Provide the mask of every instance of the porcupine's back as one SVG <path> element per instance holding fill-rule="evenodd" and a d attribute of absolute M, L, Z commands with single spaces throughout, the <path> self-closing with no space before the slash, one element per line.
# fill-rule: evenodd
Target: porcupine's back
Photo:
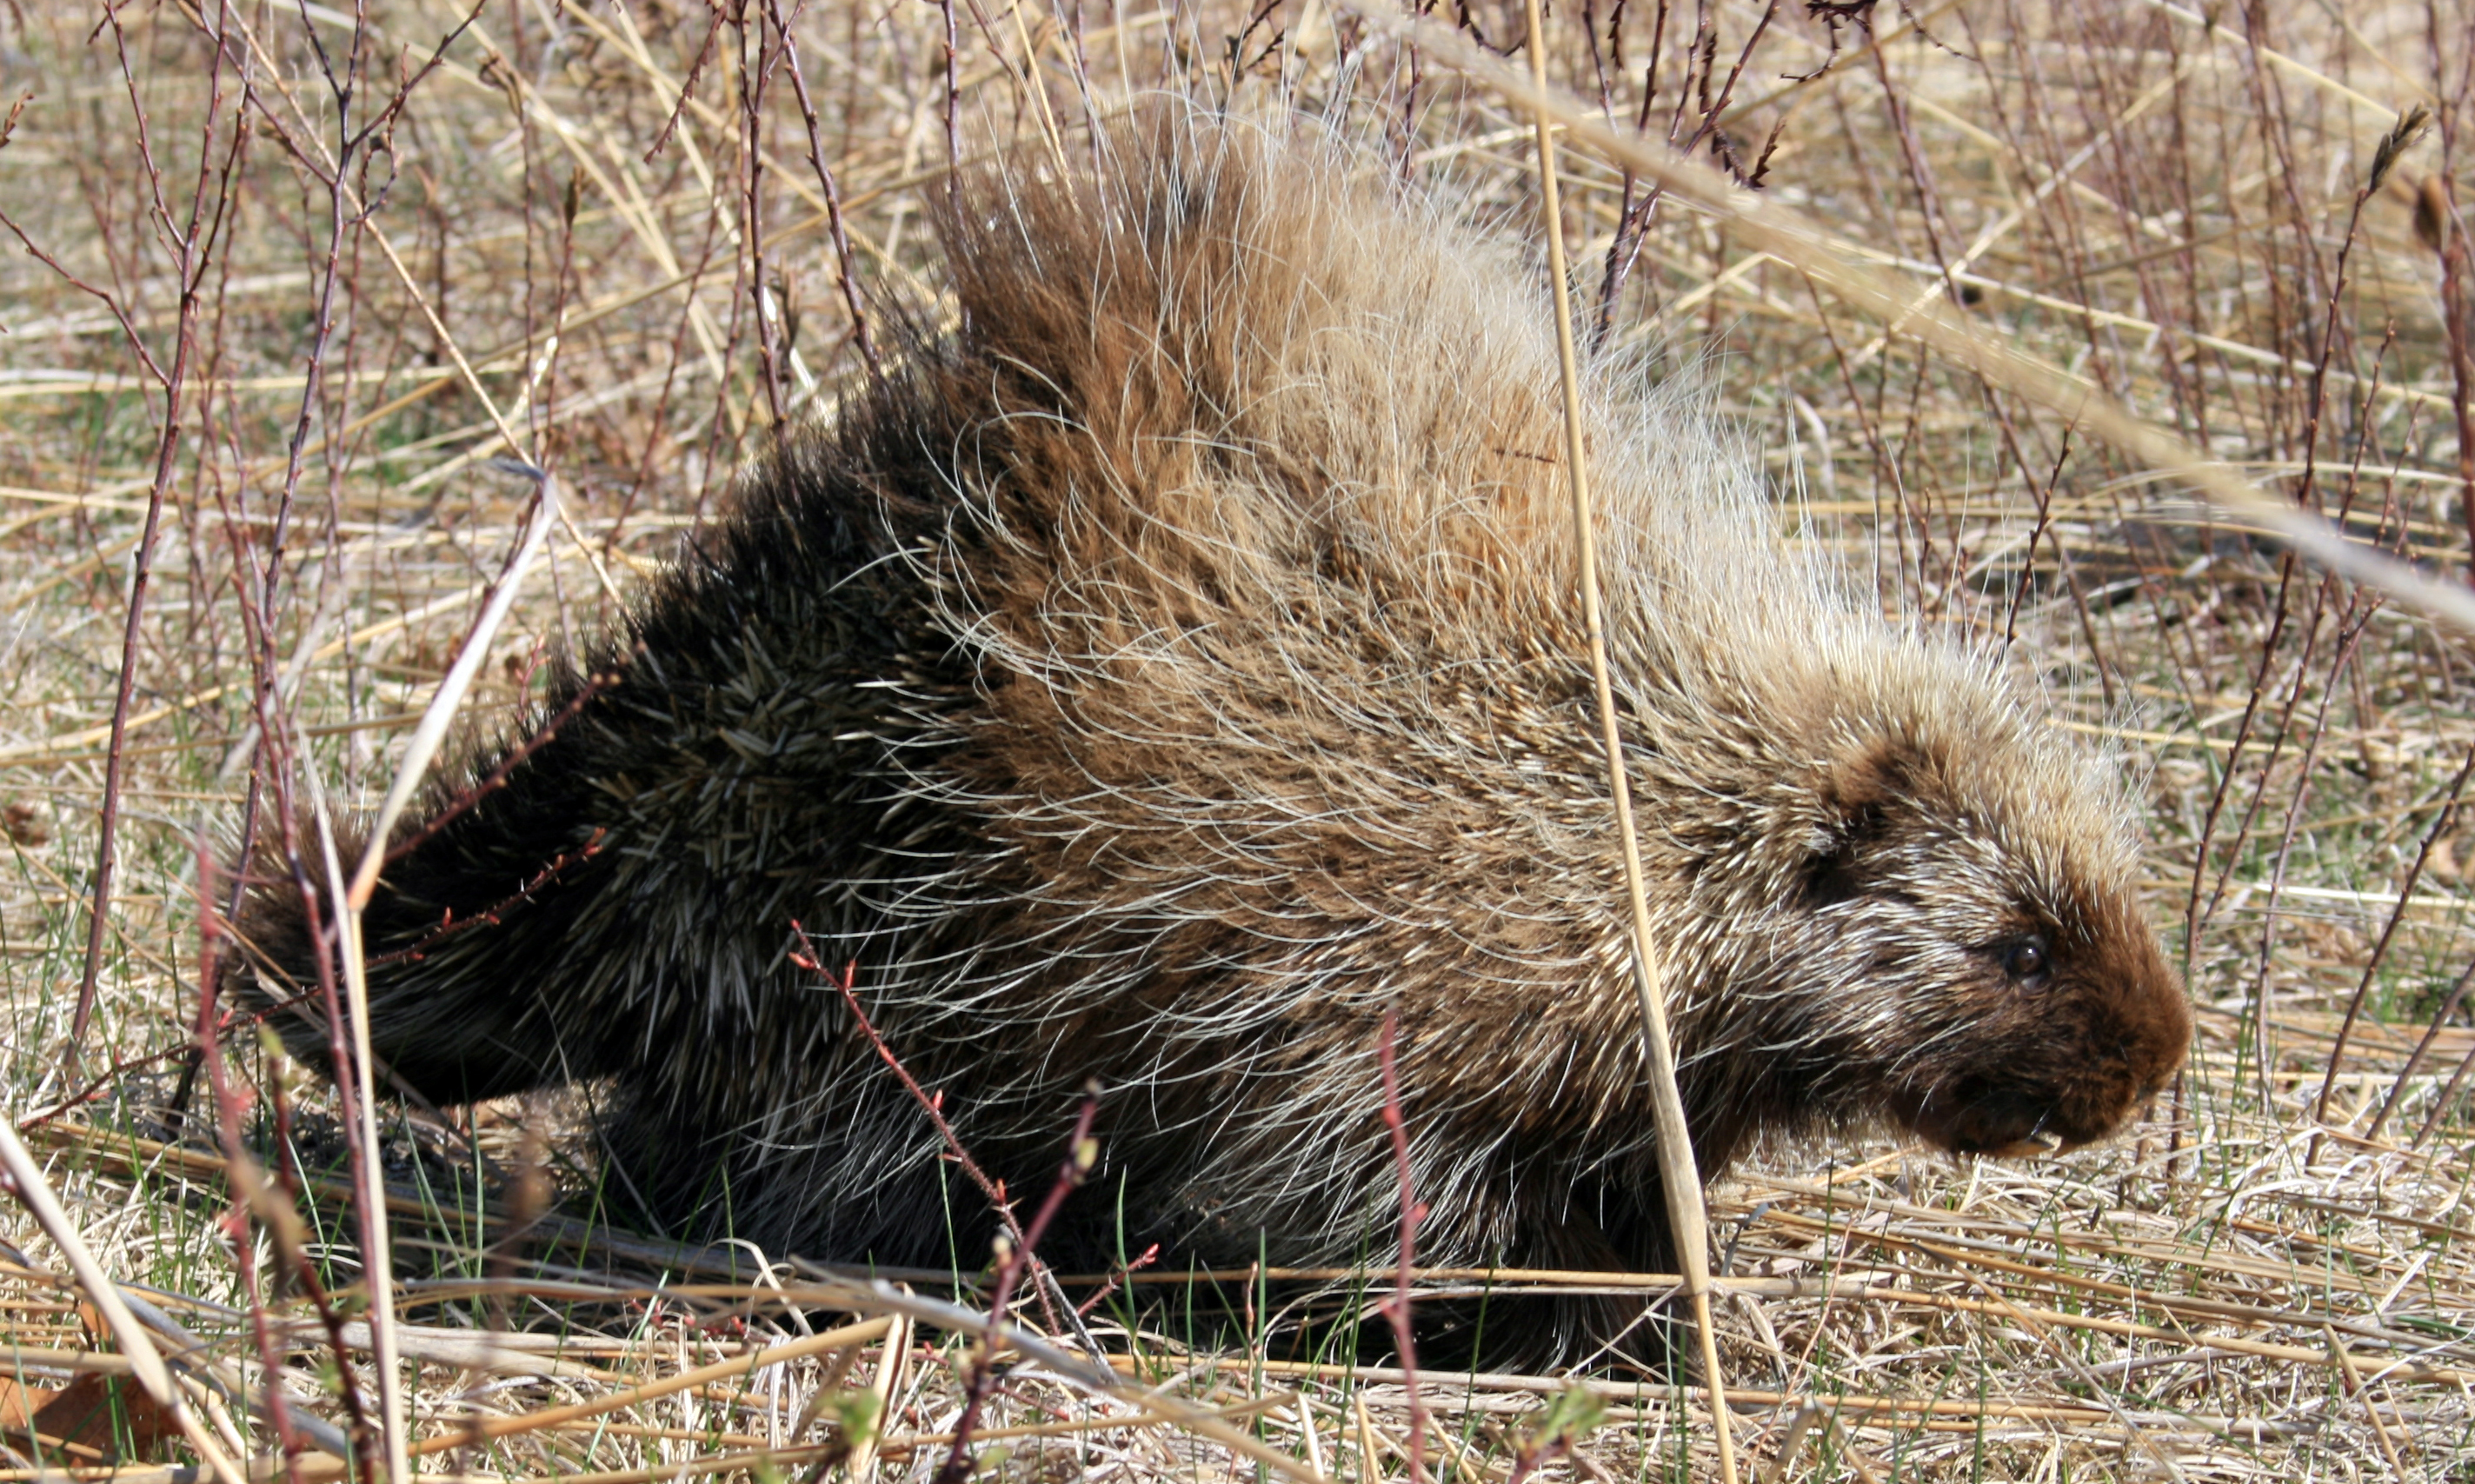
<path fill-rule="evenodd" d="M 943 1260 L 947 1237 L 933 1132 L 815 979 L 788 963 L 789 921 L 800 918 L 981 1160 L 1020 1191 L 1045 1179 L 1084 1079 L 1108 1084 L 1106 1190 L 1070 1244 L 1168 1236 L 1196 1259 L 1344 1260 L 1395 1215 L 1373 1055 L 1382 1012 L 1396 1008 L 1429 1261 L 1638 1267 L 1664 1253 L 1597 728 L 1577 634 L 1550 321 L 1507 255 L 1320 148 L 1166 110 L 1113 139 L 1097 180 L 1031 162 L 967 198 L 946 228 L 960 324 L 824 427 L 794 433 L 598 668 L 619 675 L 494 792 L 392 868 L 371 930 L 379 1053 L 433 1096 L 478 1096 L 564 1077 L 615 1073 L 630 1090 L 614 1161 L 653 1209 L 822 1255 Z M 2180 1056 L 2171 984 L 2129 901 L 2121 804 L 2044 735 L 1984 665 L 1884 628 L 1775 543 L 1747 466 L 1682 410 L 1628 400 L 1596 372 L 1587 401 L 1612 641 L 1697 1144 L 1718 1165 L 1754 1132 L 1887 1113 L 1958 1148 L 2100 1134 Z M 2028 937 L 2051 949 L 2057 993 L 2002 986 Z M 294 965 L 270 895 L 254 925 Z"/>

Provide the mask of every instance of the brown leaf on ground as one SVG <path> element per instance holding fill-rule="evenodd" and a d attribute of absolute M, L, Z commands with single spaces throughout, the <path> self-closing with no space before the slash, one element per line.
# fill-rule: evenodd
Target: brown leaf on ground
<path fill-rule="evenodd" d="M 12 1378 L 0 1377 L 0 1433 L 13 1443 L 32 1433 L 31 1443 L 43 1453 L 68 1463 L 160 1461 L 162 1442 L 180 1435 L 177 1425 L 143 1390 L 120 1377 L 86 1374 L 59 1390 L 25 1385 Z M 120 1440 L 125 1437 L 131 1446 L 128 1453 L 121 1450 Z"/>
<path fill-rule="evenodd" d="M 12 803 L 0 810 L 0 830 L 12 842 L 25 846 L 39 846 L 50 841 L 50 830 L 43 811 L 32 804 L 20 801 Z"/>

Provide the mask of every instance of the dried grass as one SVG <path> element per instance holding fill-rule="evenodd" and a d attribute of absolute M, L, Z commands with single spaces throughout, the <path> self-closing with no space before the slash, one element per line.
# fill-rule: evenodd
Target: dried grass
<path fill-rule="evenodd" d="M 527 692 L 539 655 L 605 621 L 777 421 L 829 405 L 873 349 L 857 326 L 891 295 L 934 306 L 937 269 L 921 218 L 953 153 L 1064 148 L 1139 87 L 1312 109 L 1502 223 L 1532 219 L 1525 113 L 1330 0 L 1175 7 L 540 5 L 214 8 L 34 6 L 0 16 L 0 105 L 25 101 L 0 152 L 0 209 L 20 236 L 0 262 L 1 826 L 12 870 L 0 908 L 9 1109 L 107 1268 L 140 1300 L 205 1423 L 274 1473 L 338 1478 L 356 1413 L 377 1418 L 350 1192 L 384 1178 L 415 1467 L 453 1477 L 930 1476 L 946 1463 L 968 1389 L 978 1252 L 901 1296 L 744 1251 L 692 1252 L 607 1228 L 573 1098 L 441 1117 L 389 1108 L 381 1170 L 354 1169 L 330 1093 L 284 1085 L 243 1026 L 197 1067 L 201 904 L 245 814 L 271 831 L 311 789 L 374 801 L 515 544 L 531 487 L 490 469 L 510 452 L 557 474 L 569 507 L 467 707 L 486 716 Z M 1886 328 L 1697 203 L 1570 149 L 1563 202 L 1585 330 L 1686 353 L 1764 450 L 1790 515 L 1873 578 L 1886 612 L 2007 638 L 2069 717 L 2148 783 L 2157 910 L 2180 927 L 2203 1036 L 2172 1105 L 2120 1144 L 2053 1161 L 1960 1165 L 1910 1149 L 1782 1150 L 1711 1197 L 1726 1265 L 1721 1337 L 1752 1478 L 2475 1477 L 2469 1125 L 2475 826 L 2460 809 L 2475 746 L 2465 636 L 2282 549 L 1921 332 L 1967 321 L 2100 391 L 2352 537 L 2463 583 L 2475 507 L 2475 297 L 2463 217 L 2475 13 L 2461 1 L 2315 0 L 2195 12 L 2157 0 L 2009 0 L 1852 8 L 1635 1 L 1551 16 L 1549 73 L 1609 119 L 1750 178 L 1909 294 L 1916 319 Z M 1394 1372 L 1291 1352 L 1268 1323 L 1284 1275 L 1144 1272 L 1094 1310 L 1117 1380 L 1027 1330 L 973 1422 L 972 1463 L 1006 1475 L 1378 1477 L 1409 1472 L 1412 1404 Z M 1421 1374 L 1423 1473 L 1458 1478 L 1705 1476 L 1709 1421 L 1696 1394 L 1604 1369 L 1584 1378 Z M 0 1475 L 193 1476 L 82 1292 L 15 1213 L 0 1298 L 14 1393 L 0 1398 Z M 1628 1284 L 1619 1275 L 1428 1273 L 1418 1293 Z M 35 1437 L 77 1376 L 110 1423 Z M 1491 46 L 1518 37 L 1516 6 L 1438 12 Z M 2381 143 L 2418 104 L 2435 118 L 2372 184 Z M 894 1321 L 784 1352 L 837 1313 Z M 306 1450 L 282 1463 L 269 1392 Z"/>

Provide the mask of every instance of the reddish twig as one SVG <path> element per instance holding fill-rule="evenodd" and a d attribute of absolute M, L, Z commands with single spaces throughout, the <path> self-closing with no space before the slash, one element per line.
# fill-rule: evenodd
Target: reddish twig
<path fill-rule="evenodd" d="M 1387 1009 L 1381 1028 L 1378 1050 L 1384 1096 L 1383 1118 L 1389 1134 L 1399 1185 L 1399 1254 L 1395 1293 L 1384 1306 L 1393 1331 L 1409 1412 L 1408 1449 L 1411 1484 L 1422 1484 L 1425 1478 L 1424 1437 L 1430 1419 L 1418 1387 L 1410 1312 L 1415 1233 L 1426 1212 L 1414 1200 L 1409 1146 L 1402 1108 L 1395 1050 L 1398 1022 L 1397 1010 Z"/>
<path fill-rule="evenodd" d="M 957 173 L 961 160 L 957 114 L 959 92 L 958 62 L 958 27 L 952 0 L 932 0 L 941 12 L 943 23 L 943 117 L 946 149 L 947 174 L 944 186 L 949 205 L 958 200 L 960 183 Z"/>
<path fill-rule="evenodd" d="M 364 958 L 366 965 L 372 967 L 396 961 L 418 961 L 442 940 L 478 925 L 497 925 L 508 910 L 530 902 L 538 891 L 551 883 L 569 867 L 599 855 L 606 831 L 597 827 L 584 844 L 574 851 L 560 853 L 512 894 L 479 912 L 457 920 L 450 910 L 430 935 L 404 948 Z"/>
<path fill-rule="evenodd" d="M 521 744 L 511 750 L 482 781 L 460 793 L 415 833 L 388 847 L 385 863 L 393 865 L 489 794 L 503 787 L 514 769 L 557 736 L 558 730 L 576 716 L 585 705 L 603 691 L 620 682 L 619 674 L 594 674 L 572 699 Z M 589 841 L 584 853 L 590 854 L 595 844 Z"/>
<path fill-rule="evenodd" d="M 2475 747 L 2471 747 L 2452 781 L 2444 802 L 2425 834 L 2399 888 L 2398 895 L 2348 1005 L 2329 1053 L 2323 1082 L 2314 1104 L 2314 1122 L 2325 1125 L 2335 1080 L 2375 978 L 2438 843 L 2453 830 L 2469 778 L 2475 775 Z M 2305 1161 L 2307 1169 L 2316 1156 L 2322 1139 L 2316 1131 Z M 2374 1126 L 2374 1133 L 2389 1114 L 2385 1104 Z"/>
<path fill-rule="evenodd" d="M 153 1054 L 121 1059 L 91 1079 L 75 1093 L 65 1096 L 47 1109 L 16 1121 L 15 1128 L 22 1134 L 48 1124 L 73 1109 L 97 1101 L 126 1076 L 144 1067 L 188 1055 L 193 1048 L 177 1043 Z"/>
<path fill-rule="evenodd" d="M 2411 1150 L 2421 1150 L 2433 1134 L 2455 1101 L 2462 1085 L 2475 1066 L 2475 1046 L 2471 1046 L 2436 1099 L 2433 1106 L 2410 1145 Z"/>
<path fill-rule="evenodd" d="M 239 1149 L 239 1098 L 228 1080 L 220 1052 L 217 1007 L 219 982 L 221 923 L 210 899 L 216 863 L 202 835 L 195 849 L 198 865 L 196 895 L 200 937 L 199 997 L 193 1040 L 201 1052 L 218 1113 L 218 1123 L 229 1152 Z M 282 1386 L 265 1387 L 265 1410 L 278 1443 L 284 1475 L 290 1484 L 299 1484 L 298 1457 L 301 1448 Z M 241 1292 L 255 1296 L 258 1291 L 256 1260 L 257 1244 L 247 1235 L 248 1200 L 236 1187 L 228 1220 L 235 1240 L 232 1243 Z M 253 1342 L 265 1375 L 280 1375 L 281 1356 L 268 1324 L 268 1305 L 254 1302 L 249 1306 Z M 377 1463 L 373 1456 L 359 1460 L 365 1469 Z"/>
<path fill-rule="evenodd" d="M 159 380 L 163 402 L 144 521 L 132 562 L 132 575 L 108 746 L 98 826 L 97 861 L 91 892 L 87 939 L 66 1052 L 66 1066 L 75 1073 L 94 1006 L 109 921 L 117 831 L 124 780 L 126 735 L 158 537 L 183 437 L 184 394 L 196 346 L 203 289 L 217 241 L 231 218 L 235 170 L 247 134 L 235 112 L 219 171 L 213 158 L 213 126 L 224 109 L 225 53 L 217 47 L 208 64 L 206 135 L 184 226 L 175 224 L 162 198 L 162 175 L 154 156 L 144 109 L 128 63 L 126 37 L 115 12 L 105 12 L 130 90 L 138 154 L 156 202 L 158 232 L 172 246 L 179 291 L 170 367 L 160 370 L 118 304 L 104 296 L 140 360 Z M 37 256 L 50 262 L 12 221 L 9 226 Z M 220 180 L 210 207 L 208 190 Z"/>
<path fill-rule="evenodd" d="M 717 5 L 710 10 L 705 35 L 684 76 L 679 94 L 656 137 L 641 158 L 649 165 L 661 155 L 677 129 L 706 67 L 710 62 L 719 32 L 730 12 Z"/>
<path fill-rule="evenodd" d="M 932 1095 L 916 1080 L 870 1020 L 855 995 L 856 960 L 848 962 L 839 976 L 822 968 L 814 945 L 800 923 L 794 919 L 791 927 L 801 947 L 790 960 L 796 965 L 820 975 L 839 992 L 855 1022 L 881 1058 L 932 1121 L 952 1158 L 983 1192 L 1005 1227 L 1007 1236 L 1027 1254 L 1032 1241 L 1018 1223 L 1002 1181 L 992 1180 L 971 1156 L 943 1114 L 942 1094 Z M 1052 1331 L 1060 1325 L 1058 1314 L 1051 1304 L 1048 1291 L 1055 1279 L 1041 1266 L 1036 1270 L 1045 1281 L 1036 1292 Z"/>
<path fill-rule="evenodd" d="M 224 958 L 225 922 L 211 906 L 215 861 L 201 840 L 197 892 L 201 927 L 200 999 L 192 1037 L 217 1113 L 217 1133 L 233 1176 L 254 1162 L 242 1133 L 243 1091 L 231 1083 L 222 1055 L 222 1039 L 230 1026 L 219 1009 L 219 976 Z M 272 1250 L 284 1270 L 312 1303 L 337 1360 L 338 1386 L 347 1416 L 347 1433 L 363 1477 L 379 1477 L 379 1439 L 352 1369 L 341 1363 L 348 1350 L 345 1321 L 301 1244 L 277 1231 Z M 274 1198 L 287 1209 L 297 1208 L 300 1188 L 288 1099 L 280 1069 L 271 1078 L 276 1147 L 282 1152 L 283 1166 L 271 1173 Z M 257 1293 L 253 1243 L 240 1224 L 252 1206 L 247 1192 L 235 1182 L 231 1215 L 243 1292 Z M 280 1387 L 270 1387 L 267 1406 L 282 1444 L 287 1478 L 296 1478 L 298 1445 Z M 250 1308 L 255 1338 L 271 1375 L 277 1365 L 265 1304 L 253 1302 Z M 339 1102 L 350 1094 L 341 1088 Z"/>
<path fill-rule="evenodd" d="M 741 193 L 740 207 L 749 309 L 753 313 L 758 367 L 770 421 L 779 425 L 788 406 L 784 382 L 791 350 L 782 309 L 783 295 L 768 281 L 769 259 L 763 179 L 768 158 L 765 146 L 766 94 L 776 58 L 772 30 L 760 22 L 754 28 L 755 55 L 751 61 L 746 53 L 749 27 L 744 14 L 741 23 L 739 81 Z"/>
<path fill-rule="evenodd" d="M 930 1118 L 953 1158 L 1005 1217 L 1013 1235 L 1019 1239 L 1021 1232 L 1014 1223 L 1009 1203 L 1000 1184 L 991 1179 L 967 1151 L 942 1112 L 942 1095 L 932 1096 L 918 1083 L 866 1015 L 855 996 L 856 960 L 849 961 L 839 976 L 823 968 L 802 925 L 795 920 L 791 926 L 802 948 L 790 959 L 795 965 L 819 974 L 841 994 L 855 1022 L 879 1056 Z"/>
<path fill-rule="evenodd" d="M 2439 305 L 2451 374 L 2451 410 L 2455 426 L 2462 519 L 2469 536 L 2466 580 L 2475 584 L 2475 260 L 2470 260 L 2466 222 L 2454 198 L 2461 128 L 2470 87 L 2475 87 L 2475 47 L 2462 49 L 2456 85 L 2438 88 L 2438 168 L 2421 183 L 2415 217 L 2416 233 L 2437 255 L 2440 266 Z M 2425 40 L 2431 75 L 2437 84 L 2449 75 L 2447 36 L 2453 28 L 2444 6 L 2426 5 Z"/>
<path fill-rule="evenodd" d="M 2468 581 L 2475 582 L 2475 267 L 2470 267 L 2466 231 L 2456 230 L 2454 209 L 2449 216 L 2435 215 L 2441 224 L 2438 255 L 2441 266 L 2440 301 L 2451 371 L 2451 407 L 2457 432 L 2457 463 L 2461 489 L 2462 518 L 2469 533 Z M 2433 177 L 2439 183 L 2437 193 L 2444 204 L 2449 200 L 2445 177 Z"/>
<path fill-rule="evenodd" d="M 1720 125 L 1744 70 L 1776 15 L 1777 0 L 1770 1 L 1739 52 L 1715 101 L 1708 92 L 1719 36 L 1705 15 L 1699 24 L 1693 47 L 1688 50 L 1686 86 L 1679 91 L 1666 135 L 1679 157 L 1689 158 L 1708 142 L 1724 166 L 1743 183 L 1757 188 L 1777 141 L 1776 128 L 1752 176 L 1748 176 Z M 1666 188 L 1654 183 L 1637 203 L 1631 199 L 1632 174 L 1627 169 L 1616 231 L 1610 243 L 1599 297 L 1598 315 L 1592 333 L 1593 346 L 1603 344 L 1611 328 L 1615 308 L 1646 238 L 1647 230 Z M 1654 91 L 1657 54 L 1667 16 L 1663 5 L 1658 12 L 1636 132 L 1645 132 Z M 1699 100 L 1700 122 L 1690 136 L 1677 145 L 1689 92 Z"/>
<path fill-rule="evenodd" d="M 2008 602 L 2003 628 L 2003 642 L 2006 646 L 2016 641 L 2018 621 L 2022 603 L 2028 590 L 2034 552 L 2050 528 L 2052 498 L 2069 456 L 2074 428 L 2067 426 L 2062 432 L 2056 456 L 2043 482 L 2032 481 L 2036 509 L 2034 523 L 2022 548 L 2023 554 L 2021 572 Z M 2027 465 L 2021 464 L 2023 474 L 2028 474 Z M 2098 666 L 2101 680 L 2105 674 L 2103 668 Z M 1989 387 L 1987 394 L 1990 399 L 1994 395 Z"/>
<path fill-rule="evenodd" d="M 2433 1016 L 2423 1034 L 2396 1075 L 2379 1111 L 2364 1135 L 2367 1139 L 2377 1139 L 2404 1095 L 2407 1084 L 2419 1069 L 2440 1033 L 2456 1017 L 2471 987 L 2475 987 L 2475 961 L 2470 961 L 2466 969 L 2462 972 Z"/>
<path fill-rule="evenodd" d="M 1153 1242 L 1142 1253 L 1108 1272 L 1098 1289 L 1074 1309 L 1078 1315 L 1087 1317 L 1122 1287 L 1131 1275 L 1152 1265 L 1161 1254 L 1161 1244 Z"/>
<path fill-rule="evenodd" d="M 1098 1108 L 1098 1085 L 1088 1083 L 1068 1150 L 1048 1195 L 1018 1246 L 1001 1234 L 996 1243 L 999 1261 L 990 1304 L 988 1336 L 974 1353 L 963 1408 L 956 1422 L 949 1453 L 934 1477 L 933 1484 L 965 1484 L 973 1471 L 968 1448 L 977 1419 L 994 1380 L 993 1351 L 998 1326 L 1004 1322 L 1015 1285 L 1034 1259 L 1034 1248 L 1068 1194 L 1082 1184 L 1097 1159 L 1098 1144 L 1091 1131 Z"/>
<path fill-rule="evenodd" d="M 783 58 L 805 127 L 810 160 L 824 200 L 829 234 L 834 246 L 840 290 L 851 319 L 856 343 L 873 380 L 883 381 L 885 372 L 875 348 L 857 285 L 853 255 L 845 224 L 838 184 L 823 156 L 818 113 L 806 84 L 796 43 L 776 0 L 766 0 L 768 12 L 780 37 Z"/>
<path fill-rule="evenodd" d="M 270 1173 L 279 1199 L 297 1211 L 306 1183 L 295 1138 L 291 1097 L 279 1060 L 270 1079 L 269 1102 L 274 1121 L 274 1146 L 279 1153 L 279 1163 Z M 276 1253 L 286 1260 L 291 1280 L 299 1286 L 326 1332 L 331 1351 L 339 1359 L 348 1353 L 345 1319 L 307 1253 L 291 1244 L 279 1244 Z M 357 1379 L 350 1368 L 339 1365 L 338 1388 L 347 1413 L 348 1431 L 365 1477 L 380 1478 L 379 1435 Z M 227 1157 L 240 1150 L 236 1100 L 233 1123 L 224 1132 Z M 218 1075 L 218 1054 L 208 1053 L 209 1078 Z"/>
<path fill-rule="evenodd" d="M 303 24 L 334 101 L 335 149 L 331 170 L 290 135 L 273 112 L 263 113 L 266 122 L 309 175 L 323 182 L 325 239 L 317 273 L 317 301 L 303 366 L 303 388 L 289 435 L 257 593 L 257 621 L 250 622 L 250 593 L 241 587 L 244 624 L 251 630 L 255 680 L 254 708 L 258 725 L 242 814 L 239 859 L 245 863 L 253 852 L 274 731 L 275 690 L 280 678 L 273 619 L 279 610 L 287 548 L 313 421 L 327 391 L 326 369 L 338 314 L 337 296 L 344 280 L 344 250 L 349 234 L 367 220 L 371 211 L 353 209 L 350 180 L 356 158 L 364 162 L 375 141 L 382 141 L 416 88 L 442 64 L 446 50 L 478 19 L 482 5 L 478 5 L 440 40 L 426 62 L 408 77 L 369 121 L 355 128 L 354 103 L 361 87 L 366 58 L 367 19 L 357 11 L 344 77 L 337 78 L 313 24 Z M 292 803 L 288 785 L 279 791 L 281 807 L 288 815 Z M 241 900 L 236 893 L 226 905 L 227 917 L 237 913 Z M 327 440 L 331 462 L 337 452 L 335 439 Z"/>

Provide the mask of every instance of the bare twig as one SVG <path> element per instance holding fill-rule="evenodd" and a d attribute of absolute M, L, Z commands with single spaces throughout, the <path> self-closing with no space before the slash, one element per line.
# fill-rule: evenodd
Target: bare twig
<path fill-rule="evenodd" d="M 856 961 L 846 964 L 839 976 L 823 968 L 812 941 L 796 920 L 790 925 L 801 947 L 791 961 L 821 976 L 839 992 L 855 1022 L 877 1054 L 930 1119 L 954 1160 L 976 1184 L 998 1215 L 1015 1249 L 1021 1252 L 1041 1282 L 1036 1292 L 1043 1307 L 1043 1316 L 1052 1331 L 1061 1326 L 1060 1311 L 1072 1313 L 1054 1278 L 1033 1251 L 1031 1238 L 1018 1222 L 1003 1183 L 991 1178 L 970 1155 L 943 1114 L 942 1098 L 929 1093 L 919 1083 L 867 1016 L 855 994 Z M 1097 1346 L 1082 1331 L 1087 1348 L 1097 1353 Z M 1072 1322 L 1080 1332 L 1079 1320 Z"/>
<path fill-rule="evenodd" d="M 75 1073 L 95 1002 L 109 919 L 125 765 L 125 742 L 158 538 L 183 436 L 183 416 L 205 286 L 217 240 L 230 219 L 236 168 L 247 134 L 237 113 L 228 123 L 220 170 L 214 162 L 214 128 L 223 111 L 226 56 L 218 46 L 208 66 L 208 126 L 184 223 L 175 226 L 162 203 L 163 174 L 156 161 L 133 75 L 130 84 L 139 155 L 172 255 L 180 289 L 170 366 L 158 375 L 163 399 L 144 523 L 135 550 L 108 748 L 86 952 L 65 1056 L 66 1066 Z M 105 12 L 125 76 L 129 75 L 127 44 L 116 11 Z M 151 370 L 155 361 L 117 304 L 112 307 L 141 359 Z"/>
<path fill-rule="evenodd" d="M 1399 1025 L 1397 1009 L 1387 1007 L 1379 1034 L 1378 1051 L 1383 1091 L 1383 1119 L 1388 1132 L 1398 1182 L 1398 1254 L 1394 1295 L 1384 1306 L 1394 1336 L 1409 1411 L 1408 1459 L 1412 1484 L 1422 1484 L 1425 1477 L 1425 1436 L 1430 1424 L 1429 1411 L 1418 1387 L 1411 1309 L 1416 1230 L 1425 1213 L 1414 1194 L 1410 1152 L 1402 1104 L 1396 1046 Z"/>
<path fill-rule="evenodd" d="M 781 51 L 805 127 L 810 161 L 824 200 L 829 233 L 834 246 L 838 283 L 852 324 L 852 333 L 872 378 L 883 380 L 884 372 L 858 288 L 851 246 L 845 226 L 840 191 L 822 150 L 818 114 L 807 86 L 796 40 L 781 12 L 779 0 L 766 0 L 767 12 L 779 37 Z"/>
<path fill-rule="evenodd" d="M 2471 776 L 2475 776 L 2475 746 L 2451 780 L 2445 801 L 2427 831 L 2398 888 L 2398 895 L 2347 1006 L 2328 1054 L 2323 1080 L 2314 1103 L 2314 1119 L 2322 1125 L 2327 1121 L 2329 1102 L 2342 1059 L 2378 971 L 2438 841 L 2449 833 L 2456 820 L 2461 800 Z M 2316 1131 L 2306 1157 L 2307 1166 L 2316 1160 L 2322 1140 Z M 2371 1131 L 2374 1135 L 2389 1110 L 2386 1103 Z"/>
<path fill-rule="evenodd" d="M 1098 1088 L 1087 1088 L 1066 1156 L 1050 1191 L 1018 1244 L 1001 1233 L 996 1242 L 998 1264 L 990 1301 L 991 1329 L 971 1354 L 963 1408 L 953 1426 L 953 1438 L 948 1455 L 934 1476 L 934 1484 L 963 1484 L 974 1471 L 969 1447 L 980 1410 L 994 1381 L 996 1324 L 1007 1314 L 1012 1294 L 1026 1266 L 1036 1261 L 1035 1247 L 1067 1196 L 1080 1187 L 1096 1162 L 1100 1147 L 1091 1132 L 1098 1108 Z"/>

